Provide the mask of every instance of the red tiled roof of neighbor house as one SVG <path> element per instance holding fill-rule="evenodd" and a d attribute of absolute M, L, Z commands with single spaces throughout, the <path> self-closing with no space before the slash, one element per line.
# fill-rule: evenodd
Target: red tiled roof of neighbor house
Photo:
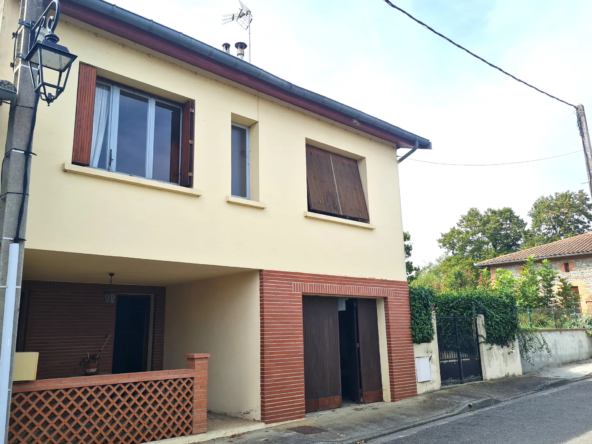
<path fill-rule="evenodd" d="M 580 235 L 543 245 L 520 251 L 477 263 L 476 266 L 483 266 L 524 261 L 531 255 L 538 259 L 584 254 L 588 253 L 592 254 L 592 232 Z"/>

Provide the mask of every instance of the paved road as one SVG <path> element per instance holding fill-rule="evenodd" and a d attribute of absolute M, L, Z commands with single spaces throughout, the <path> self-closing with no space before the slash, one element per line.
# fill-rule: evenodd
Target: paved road
<path fill-rule="evenodd" d="M 587 380 L 554 390 L 496 405 L 496 406 L 399 433 L 371 441 L 371 444 L 431 444 L 435 443 L 522 444 L 592 444 L 592 380 Z"/>

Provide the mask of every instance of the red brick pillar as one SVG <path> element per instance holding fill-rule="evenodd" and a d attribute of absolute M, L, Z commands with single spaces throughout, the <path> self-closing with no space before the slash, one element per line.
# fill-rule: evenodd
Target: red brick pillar
<path fill-rule="evenodd" d="M 207 391 L 208 369 L 208 361 L 211 354 L 186 354 L 185 357 L 187 360 L 187 368 L 194 370 L 193 399 L 192 430 L 192 434 L 206 433 L 207 429 Z"/>

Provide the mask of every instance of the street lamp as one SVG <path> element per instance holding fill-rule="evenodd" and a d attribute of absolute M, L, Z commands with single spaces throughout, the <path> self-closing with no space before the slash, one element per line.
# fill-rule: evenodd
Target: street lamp
<path fill-rule="evenodd" d="M 24 59 L 29 65 L 31 77 L 35 92 L 40 95 L 40 99 L 50 104 L 64 91 L 72 64 L 77 56 L 70 53 L 66 47 L 58 44 L 59 38 L 54 32 L 60 18 L 60 5 L 59 0 L 53 0 L 48 6 L 35 24 L 21 21 L 21 25 L 30 29 L 29 42 L 29 50 Z M 52 16 L 48 15 L 54 6 L 56 13 Z M 23 53 L 18 55 L 23 57 Z"/>
<path fill-rule="evenodd" d="M 4 290 L 4 307 L 2 319 L 0 342 L 0 444 L 7 442 L 10 405 L 10 385 L 12 369 L 14 342 L 13 333 L 22 274 L 24 243 L 25 239 L 20 237 L 22 222 L 26 223 L 27 203 L 32 145 L 38 103 L 40 99 L 50 104 L 64 91 L 72 63 L 77 57 L 69 53 L 67 48 L 58 44 L 59 39 L 54 33 L 60 14 L 59 0 L 52 0 L 41 16 L 36 22 L 19 20 L 19 29 L 12 35 L 15 39 L 14 60 L 18 58 L 22 61 L 14 74 L 16 85 L 20 85 L 15 97 L 15 90 L 6 82 L 1 82 L 0 97 L 9 101 L 18 100 L 19 106 L 12 106 L 9 113 L 8 130 L 5 154 L 2 164 L 2 184 L 3 203 L 0 207 L 0 220 L 4 221 L 0 230 L 0 238 L 12 240 L 8 245 L 3 241 L 0 250 L 0 281 Z M 17 38 L 24 29 L 28 30 L 28 54 L 16 53 L 16 47 L 22 40 Z M 29 18 L 36 5 L 40 4 L 41 0 L 22 0 L 24 17 Z M 22 68 L 26 62 L 29 66 L 33 91 L 26 87 L 26 74 Z M 12 223 L 12 220 L 16 220 L 16 231 Z M 50 15 L 53 8 L 55 13 Z M 22 185 L 18 185 L 22 178 Z M 16 199 L 20 199 L 18 206 Z"/>

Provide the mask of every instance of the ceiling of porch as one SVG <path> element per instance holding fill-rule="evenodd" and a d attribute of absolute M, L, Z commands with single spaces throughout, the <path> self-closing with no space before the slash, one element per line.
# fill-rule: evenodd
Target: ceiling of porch
<path fill-rule="evenodd" d="M 230 267 L 147 260 L 128 258 L 93 255 L 30 249 L 26 249 L 25 254 L 23 280 L 38 280 L 60 282 L 100 283 L 109 283 L 109 272 L 115 273 L 114 283 L 121 284 L 156 286 L 165 286 L 250 271 L 246 268 Z"/>

